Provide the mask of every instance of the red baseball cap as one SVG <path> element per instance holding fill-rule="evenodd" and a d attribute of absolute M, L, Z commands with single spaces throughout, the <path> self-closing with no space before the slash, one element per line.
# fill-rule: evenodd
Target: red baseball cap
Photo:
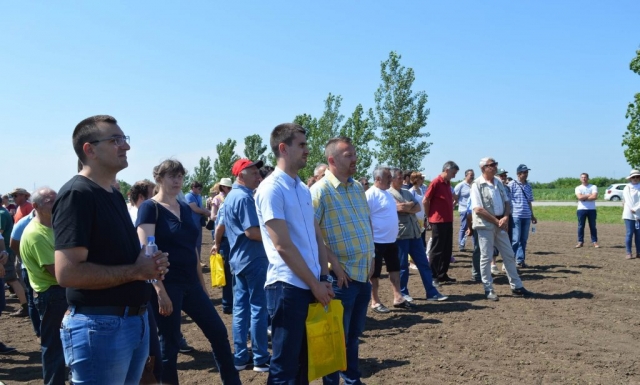
<path fill-rule="evenodd" d="M 258 169 L 262 167 L 264 165 L 263 161 L 254 162 L 248 159 L 244 158 L 240 159 L 235 162 L 232 168 L 232 174 L 237 177 L 240 173 L 243 170 L 247 168 L 252 166 L 256 166 Z"/>

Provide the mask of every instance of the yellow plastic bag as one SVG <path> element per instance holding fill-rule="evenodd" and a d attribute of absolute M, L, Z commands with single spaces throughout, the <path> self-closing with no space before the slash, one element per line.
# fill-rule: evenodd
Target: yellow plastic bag
<path fill-rule="evenodd" d="M 222 287 L 226 285 L 225 273 L 224 268 L 224 261 L 222 255 L 218 254 L 212 254 L 210 257 L 210 263 L 211 281 L 212 287 Z"/>
<path fill-rule="evenodd" d="M 309 382 L 326 375 L 339 371 L 343 371 L 347 369 L 346 352 L 346 347 L 343 323 L 343 306 L 340 300 L 332 300 L 326 309 L 319 303 L 310 304 L 306 322 L 307 339 L 308 349 L 308 378 Z"/>

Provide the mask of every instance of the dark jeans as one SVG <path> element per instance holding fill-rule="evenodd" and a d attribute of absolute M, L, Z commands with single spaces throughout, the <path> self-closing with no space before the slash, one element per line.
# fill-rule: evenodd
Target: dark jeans
<path fill-rule="evenodd" d="M 332 384 L 339 385 L 341 376 L 345 385 L 354 385 L 361 384 L 361 375 L 358 364 L 359 346 L 359 339 L 363 332 L 370 299 L 371 299 L 371 285 L 369 281 L 365 282 L 353 281 L 349 282 L 349 287 L 338 288 L 337 283 L 334 279 L 333 288 L 335 295 L 335 299 L 341 300 L 344 310 L 343 321 L 346 344 L 347 369 L 341 372 L 337 372 L 323 377 L 323 384 L 326 385 Z"/>
<path fill-rule="evenodd" d="M 443 223 L 432 223 L 432 240 L 430 265 L 434 278 L 438 279 L 443 277 L 448 272 L 452 255 L 453 229 L 453 222 L 445 222 Z"/>
<path fill-rule="evenodd" d="M 315 298 L 310 290 L 299 288 L 290 284 L 278 281 L 265 287 L 267 307 L 272 323 L 272 356 L 267 384 L 286 384 L 290 385 L 303 384 L 308 384 L 308 354 L 306 330 L 306 319 L 308 312 L 309 304 L 315 302 Z"/>
<path fill-rule="evenodd" d="M 640 222 L 635 220 L 630 220 L 626 219 L 624 220 L 625 224 L 626 234 L 625 238 L 626 254 L 632 254 L 632 241 L 635 236 L 636 254 L 640 255 Z"/>
<path fill-rule="evenodd" d="M 220 248 L 219 252 L 222 256 L 224 260 L 224 264 L 225 278 L 226 285 L 222 289 L 222 304 L 223 312 L 230 314 L 233 312 L 233 293 L 232 276 L 229 263 L 230 249 L 230 245 L 227 237 L 223 237 L 219 248 Z"/>
<path fill-rule="evenodd" d="M 480 258 L 481 253 L 478 241 L 478 233 L 474 230 L 472 231 L 473 241 L 473 245 L 474 245 L 472 257 L 472 277 L 476 282 L 481 282 Z"/>
<path fill-rule="evenodd" d="M 398 248 L 398 254 L 400 262 L 400 290 L 403 295 L 409 295 L 408 285 L 409 277 L 409 266 L 408 257 L 410 253 L 414 263 L 418 269 L 427 297 L 432 297 L 440 293 L 433 285 L 433 276 L 428 262 L 426 256 L 426 252 L 423 246 L 422 239 L 416 238 L 412 239 L 397 240 L 396 244 Z"/>
<path fill-rule="evenodd" d="M 591 236 L 591 242 L 593 243 L 598 242 L 596 224 L 597 212 L 594 208 L 594 210 L 577 210 L 578 224 L 578 243 L 584 243 L 584 237 L 585 223 L 588 218 L 588 222 Z"/>
<path fill-rule="evenodd" d="M 41 321 L 40 327 L 43 379 L 45 384 L 58 384 L 65 385 L 66 376 L 66 372 L 63 348 L 60 333 L 60 326 L 65 313 L 68 307 L 66 299 L 66 289 L 56 285 L 50 287 L 45 291 L 37 294 L 35 301 Z"/>
<path fill-rule="evenodd" d="M 26 268 L 22 268 L 22 276 L 26 289 L 26 294 L 28 306 L 28 311 L 29 315 L 32 325 L 34 331 L 37 337 L 40 337 L 40 317 L 35 304 L 34 299 L 33 290 L 30 284 L 28 274 Z"/>
<path fill-rule="evenodd" d="M 178 384 L 177 359 L 181 337 L 180 327 L 182 310 L 196 323 L 210 343 L 223 384 L 240 384 L 240 378 L 234 366 L 227 330 L 202 286 L 198 283 L 181 284 L 165 283 L 165 288 L 173 306 L 173 312 L 168 316 L 159 315 L 158 301 L 155 292 L 151 301 L 157 323 L 163 363 L 162 381 L 166 384 Z"/>

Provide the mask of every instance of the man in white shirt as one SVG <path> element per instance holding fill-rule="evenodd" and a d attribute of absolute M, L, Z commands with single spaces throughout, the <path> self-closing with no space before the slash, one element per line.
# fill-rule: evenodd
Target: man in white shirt
<path fill-rule="evenodd" d="M 306 165 L 309 152 L 306 141 L 306 132 L 303 127 L 292 123 L 277 125 L 270 135 L 270 144 L 277 161 L 277 167 L 260 185 L 255 195 L 255 201 L 263 243 L 269 262 L 265 286 L 268 312 L 272 320 L 272 355 L 267 383 L 307 383 L 308 361 L 305 323 L 310 303 L 317 301 L 326 306 L 334 296 L 331 284 L 333 280 L 328 271 L 327 253 L 318 223 L 314 217 L 314 210 L 309 190 L 296 173 Z"/>
<path fill-rule="evenodd" d="M 415 306 L 405 300 L 400 291 L 400 265 L 396 240 L 399 230 L 397 223 L 398 219 L 396 201 L 388 190 L 391 185 L 392 176 L 390 168 L 383 166 L 377 166 L 373 173 L 374 186 L 368 189 L 365 193 L 370 212 L 373 234 L 375 254 L 374 263 L 374 271 L 370 279 L 372 286 L 372 294 L 371 307 L 374 312 L 381 313 L 389 313 L 390 311 L 379 299 L 379 279 L 382 268 L 382 263 L 384 259 L 391 283 L 394 297 L 393 306 L 397 308 L 404 308 L 409 309 Z"/>
<path fill-rule="evenodd" d="M 502 182 L 496 176 L 498 163 L 491 157 L 481 159 L 479 165 L 483 175 L 474 181 L 470 191 L 470 195 L 473 221 L 472 226 L 477 232 L 480 251 L 480 270 L 486 296 L 488 300 L 497 301 L 499 297 L 494 293 L 491 271 L 491 263 L 493 255 L 494 245 L 503 257 L 503 261 L 511 288 L 513 294 L 521 296 L 530 296 L 534 294 L 524 288 L 518 274 L 513 250 L 506 231 L 509 223 L 509 208 L 510 202 Z"/>
<path fill-rule="evenodd" d="M 583 247 L 584 241 L 584 232 L 586 219 L 588 220 L 592 243 L 595 248 L 599 248 L 597 235 L 596 222 L 597 213 L 596 210 L 596 202 L 598 195 L 597 186 L 589 184 L 589 175 L 586 173 L 581 173 L 580 178 L 581 184 L 575 188 L 575 194 L 578 200 L 577 212 L 578 222 L 578 244 L 574 247 L 578 248 Z"/>

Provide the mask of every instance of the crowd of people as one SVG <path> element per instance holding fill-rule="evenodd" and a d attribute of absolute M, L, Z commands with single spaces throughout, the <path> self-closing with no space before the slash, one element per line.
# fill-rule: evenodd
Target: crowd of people
<path fill-rule="evenodd" d="M 518 269 L 526 267 L 526 248 L 530 230 L 537 222 L 526 164 L 516 167 L 517 179 L 510 180 L 492 156 L 479 160 L 479 177 L 471 168 L 464 171 L 464 180 L 453 188 L 451 182 L 460 170 L 456 162 L 448 161 L 427 187 L 422 173 L 383 165 L 375 167 L 371 187 L 366 177 L 355 181 L 357 153 L 349 137 L 331 138 L 325 148 L 326 163 L 317 165 L 311 178 L 303 182 L 297 175 L 307 164 L 306 129 L 291 122 L 274 127 L 269 144 L 277 161 L 274 168 L 248 159 L 237 160 L 230 171 L 235 177 L 218 180 L 203 203 L 203 185 L 195 180 L 187 194 L 181 194 L 186 170 L 178 160 L 167 159 L 152 169 L 153 181 L 144 179 L 132 185 L 127 203 L 119 191 L 115 175 L 128 166 L 129 139 L 112 116 L 102 115 L 81 120 L 72 133 L 72 145 L 79 160 L 78 171 L 58 192 L 44 186 L 30 193 L 19 187 L 4 196 L 0 217 L 0 284 L 7 283 L 21 304 L 12 317 L 29 317 L 41 345 L 43 378 L 46 384 L 81 383 L 129 384 L 148 383 L 178 384 L 177 353 L 190 349 L 181 332 L 181 312 L 187 313 L 208 340 L 223 384 L 240 384 L 239 370 L 263 371 L 269 384 L 307 383 L 308 360 L 305 324 L 309 304 L 318 302 L 326 306 L 333 298 L 343 302 L 347 369 L 324 376 L 324 384 L 360 384 L 359 344 L 368 310 L 382 314 L 415 310 L 414 297 L 446 302 L 445 285 L 457 282 L 449 273 L 454 241 L 463 252 L 470 242 L 473 249 L 471 279 L 482 284 L 487 300 L 498 301 L 492 275 L 501 274 L 495 259 L 500 254 L 512 295 L 526 297 L 535 295 L 524 288 Z M 207 263 L 201 253 L 203 227 L 211 228 L 212 254 L 219 253 L 224 259 L 226 283 L 222 291 L 222 313 L 232 315 L 232 339 L 211 300 L 202 272 Z M 640 171 L 632 170 L 624 192 L 627 259 L 640 257 Z M 596 209 L 597 190 L 585 172 L 577 188 L 578 247 L 584 247 L 584 225 L 589 222 L 592 245 L 597 248 Z M 383 264 L 388 274 L 393 295 L 387 308 L 379 293 Z M 425 293 L 408 293 L 411 268 L 417 269 Z M 453 223 L 456 204 L 461 226 L 454 234 Z M 0 354 L 16 350 L 0 343 Z M 0 296 L 0 311 L 4 309 L 5 295 Z M 636 255 L 630 248 L 635 235 Z"/>

